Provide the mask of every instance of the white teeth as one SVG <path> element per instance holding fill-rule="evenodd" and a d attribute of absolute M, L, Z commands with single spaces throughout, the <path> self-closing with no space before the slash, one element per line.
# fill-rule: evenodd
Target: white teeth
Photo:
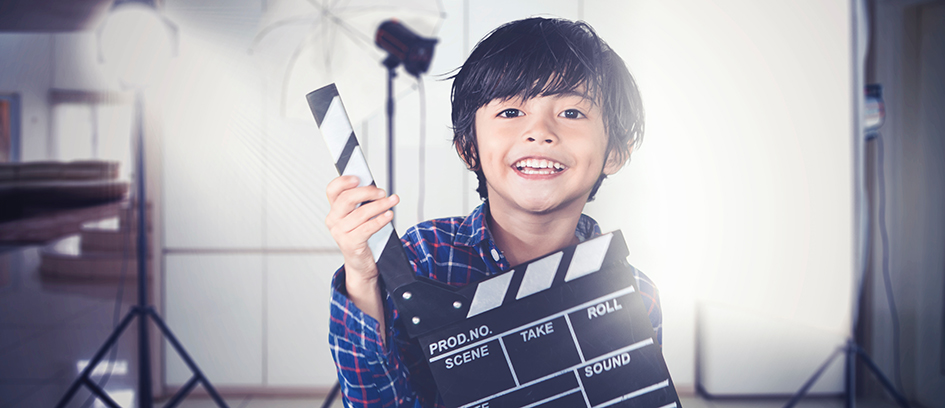
<path fill-rule="evenodd" d="M 556 172 L 553 170 L 538 170 L 525 167 L 520 171 L 524 174 L 552 174 Z"/>
<path fill-rule="evenodd" d="M 556 172 L 563 171 L 565 167 L 563 164 L 543 159 L 523 159 L 513 165 L 520 171 L 525 174 L 552 174 Z"/>

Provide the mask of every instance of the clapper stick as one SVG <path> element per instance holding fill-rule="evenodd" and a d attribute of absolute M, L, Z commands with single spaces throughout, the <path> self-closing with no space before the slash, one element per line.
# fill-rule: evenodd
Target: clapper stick
<path fill-rule="evenodd" d="M 405 326 L 409 335 L 415 337 L 448 323 L 463 318 L 468 310 L 469 301 L 453 288 L 435 280 L 416 276 L 406 257 L 402 244 L 392 224 L 388 224 L 368 239 L 368 245 L 377 264 L 384 286 L 393 299 L 398 310 L 406 320 Z M 360 178 L 360 186 L 374 185 L 374 180 L 358 142 L 335 84 L 331 84 L 307 94 L 306 98 L 340 175 L 354 175 Z"/>
<path fill-rule="evenodd" d="M 628 253 L 621 231 L 611 232 L 516 266 L 510 270 L 458 289 L 428 278 L 416 276 L 393 226 L 389 223 L 368 240 L 385 288 L 399 311 L 408 334 L 419 341 L 443 401 L 451 408 L 583 407 L 588 408 L 664 408 L 681 407 L 636 282 L 636 270 L 625 261 Z M 374 183 L 336 88 L 332 83 L 307 95 L 308 101 L 340 175 L 358 175 L 362 187 Z"/>

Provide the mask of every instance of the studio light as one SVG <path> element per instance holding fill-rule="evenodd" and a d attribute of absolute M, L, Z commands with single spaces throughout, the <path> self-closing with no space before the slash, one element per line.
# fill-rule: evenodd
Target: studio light
<path fill-rule="evenodd" d="M 176 53 L 177 27 L 158 12 L 154 0 L 115 0 L 108 16 L 98 31 L 98 56 L 105 69 L 117 77 L 122 87 L 133 89 L 135 94 L 133 135 L 136 161 L 134 194 L 131 200 L 137 210 L 136 256 L 138 304 L 132 307 L 89 362 L 80 362 L 80 374 L 55 407 L 65 408 L 81 387 L 87 388 L 101 403 L 110 408 L 126 406 L 136 398 L 138 408 L 149 408 L 153 406 L 149 321 L 157 325 L 163 337 L 184 361 L 193 374 L 190 380 L 172 396 L 167 406 L 175 406 L 188 395 L 195 386 L 202 385 L 219 407 L 226 408 L 225 402 L 170 330 L 153 306 L 148 303 L 148 252 L 148 238 L 145 150 L 145 131 L 144 120 L 145 88 L 161 76 Z M 117 346 L 118 339 L 137 317 L 138 389 L 110 393 L 91 379 L 108 351 Z"/>
<path fill-rule="evenodd" d="M 403 63 L 406 71 L 416 77 L 428 70 L 433 56 L 434 47 L 438 40 L 434 39 L 421 37 L 399 22 L 392 19 L 381 24 L 376 32 L 375 41 L 376 45 L 388 52 L 390 56 L 396 59 L 398 63 Z"/>
<path fill-rule="evenodd" d="M 375 44 L 386 51 L 388 55 L 382 63 L 388 70 L 386 115 L 387 119 L 388 151 L 387 173 L 388 179 L 387 193 L 392 195 L 395 193 L 394 186 L 394 172 L 395 166 L 393 150 L 395 145 L 394 134 L 394 94 L 393 85 L 397 67 L 403 64 L 406 71 L 417 79 L 419 86 L 423 86 L 419 76 L 427 71 L 432 60 L 434 47 L 438 39 L 423 38 L 395 19 L 390 19 L 380 24 L 375 35 Z M 423 142 L 423 135 L 421 131 L 421 146 Z"/>
<path fill-rule="evenodd" d="M 138 89 L 151 84 L 160 77 L 169 64 L 177 49 L 177 27 L 157 10 L 153 0 L 116 0 L 108 16 L 98 30 L 98 56 L 106 71 L 118 78 L 123 86 Z"/>

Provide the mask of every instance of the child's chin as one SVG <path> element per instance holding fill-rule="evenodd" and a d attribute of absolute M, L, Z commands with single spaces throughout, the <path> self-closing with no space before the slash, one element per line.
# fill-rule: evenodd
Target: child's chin
<path fill-rule="evenodd" d="M 543 214 L 551 212 L 561 207 L 561 203 L 559 201 L 550 199 L 533 199 L 529 200 L 522 200 L 518 202 L 519 207 L 530 213 L 537 214 Z"/>

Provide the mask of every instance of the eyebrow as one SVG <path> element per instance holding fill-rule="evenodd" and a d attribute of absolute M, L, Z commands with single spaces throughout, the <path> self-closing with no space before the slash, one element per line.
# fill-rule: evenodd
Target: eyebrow
<path fill-rule="evenodd" d="M 588 94 L 585 92 L 581 92 L 571 89 L 564 90 L 547 92 L 543 92 L 536 96 L 544 96 L 558 98 L 572 97 L 570 96 L 578 97 L 589 102 L 595 106 L 599 106 L 598 102 Z M 516 99 L 520 99 L 524 102 L 523 94 L 519 94 L 503 98 L 494 98 L 493 100 L 499 100 L 506 102 Z"/>
<path fill-rule="evenodd" d="M 565 90 L 553 92 L 544 93 L 540 94 L 544 96 L 549 96 L 557 98 L 561 98 L 568 97 L 572 96 L 581 98 L 590 102 L 592 105 L 597 106 L 598 104 L 595 98 L 593 98 L 585 92 L 579 92 L 570 88 L 569 90 Z"/>

